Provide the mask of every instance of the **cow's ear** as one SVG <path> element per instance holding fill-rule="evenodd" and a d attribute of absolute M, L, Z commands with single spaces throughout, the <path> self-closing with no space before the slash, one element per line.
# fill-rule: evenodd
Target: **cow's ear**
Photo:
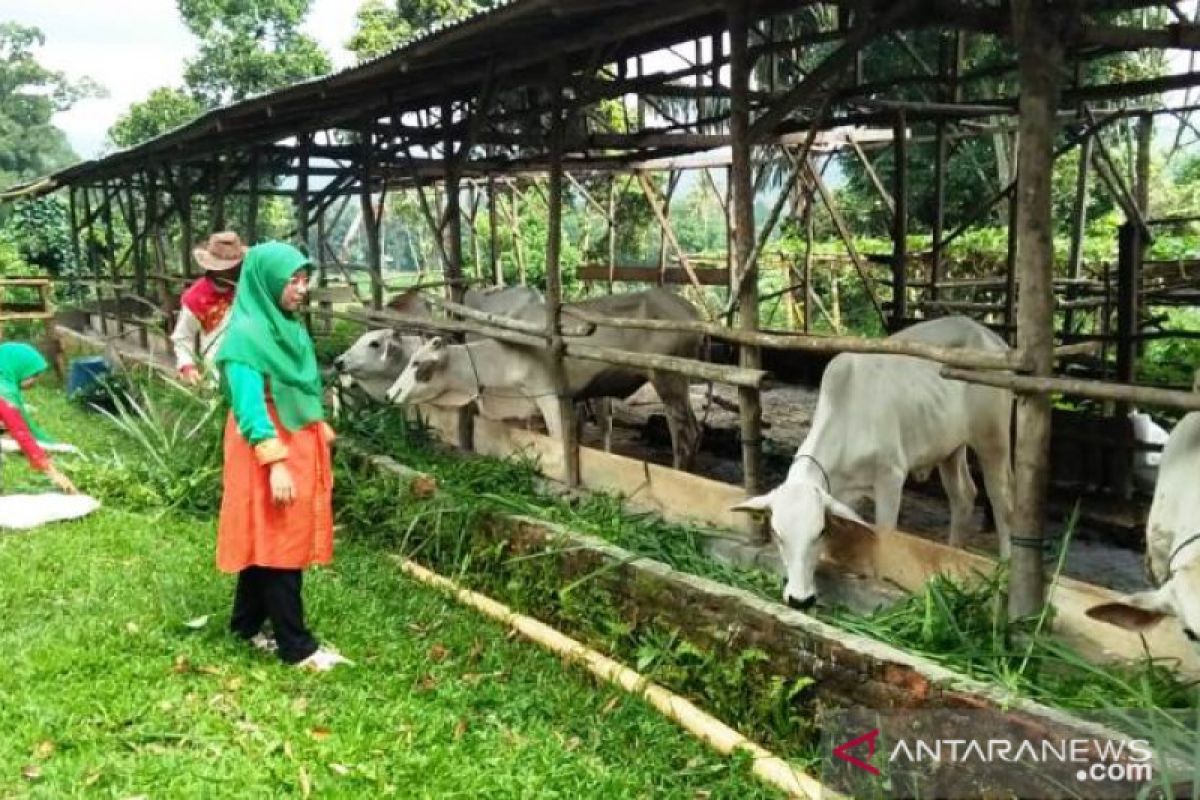
<path fill-rule="evenodd" d="M 1144 632 L 1152 628 L 1168 616 L 1173 615 L 1173 608 L 1170 601 L 1171 588 L 1169 582 L 1157 589 L 1128 595 L 1120 601 L 1102 604 L 1089 608 L 1085 613 L 1091 618 L 1137 632 Z"/>
<path fill-rule="evenodd" d="M 770 512 L 773 492 L 748 498 L 730 508 L 730 510 L 738 512 L 746 512 L 758 516 L 763 516 Z"/>
<path fill-rule="evenodd" d="M 429 340 L 428 344 L 435 350 L 439 350 L 444 349 L 445 345 L 444 339 L 440 336 L 435 336 Z"/>
<path fill-rule="evenodd" d="M 851 521 L 873 530 L 869 524 L 856 512 L 848 505 L 843 503 L 827 493 L 823 493 L 827 512 L 831 514 Z"/>

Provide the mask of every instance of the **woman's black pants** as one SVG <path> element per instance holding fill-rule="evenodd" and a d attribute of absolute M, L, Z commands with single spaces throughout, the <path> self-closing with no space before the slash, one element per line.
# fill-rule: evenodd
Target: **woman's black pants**
<path fill-rule="evenodd" d="M 230 628 L 237 635 L 249 640 L 260 632 L 265 622 L 269 619 L 278 645 L 278 654 L 283 661 L 290 664 L 304 660 L 317 650 L 318 645 L 305 624 L 302 597 L 302 571 L 254 566 L 241 570 L 238 577 Z"/>

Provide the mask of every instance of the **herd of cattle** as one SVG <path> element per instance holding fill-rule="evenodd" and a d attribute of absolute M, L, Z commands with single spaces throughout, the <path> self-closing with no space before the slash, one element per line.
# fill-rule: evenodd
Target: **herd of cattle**
<path fill-rule="evenodd" d="M 950 503 L 950 544 L 959 545 L 970 524 L 977 491 L 968 466 L 968 448 L 978 459 L 999 536 L 1001 557 L 1008 556 L 1013 497 L 1010 426 L 1013 398 L 1009 391 L 944 379 L 937 363 L 911 356 L 844 353 L 831 360 L 822 379 L 812 425 L 783 483 L 768 494 L 746 500 L 736 509 L 767 515 L 787 573 L 783 599 L 791 606 L 805 610 L 816 601 L 815 572 L 822 553 L 827 514 L 863 522 L 851 506 L 865 497 L 873 497 L 876 527 L 896 527 L 906 478 L 938 472 Z M 484 337 L 470 337 L 460 345 L 385 329 L 365 333 L 333 364 L 345 382 L 354 382 L 376 401 L 449 407 L 471 405 L 489 419 L 527 418 L 540 413 L 552 437 L 561 433 L 553 359 L 548 349 L 513 344 Z M 1200 497 L 1189 484 L 1200 471 L 1200 414 L 1188 414 L 1170 435 L 1158 466 L 1156 456 L 1142 457 L 1141 474 L 1157 466 L 1158 473 L 1147 531 L 1147 570 L 1159 588 L 1090 610 L 1094 618 L 1142 630 L 1169 615 L 1178 617 L 1187 636 L 1195 641 L 1200 627 Z M 566 396 L 576 401 L 627 397 L 649 381 L 662 399 L 670 428 L 675 467 L 687 468 L 695 455 L 702 430 L 692 408 L 687 379 L 675 374 L 566 358 Z M 701 318 L 692 304 L 670 291 L 658 288 L 634 293 L 608 295 L 564 305 L 565 320 L 577 308 L 590 317 L 690 320 Z M 589 325 L 583 342 L 630 351 L 698 359 L 703 343 L 701 334 L 615 328 Z M 947 317 L 916 324 L 891 338 L 1001 352 L 1008 344 L 985 327 L 965 317 Z M 541 294 L 527 287 L 467 291 L 463 304 L 482 311 L 545 326 L 547 309 Z M 409 292 L 390 307 L 415 315 L 433 315 L 418 295 Z M 1143 441 L 1161 432 L 1145 414 L 1134 416 L 1135 431 Z"/>

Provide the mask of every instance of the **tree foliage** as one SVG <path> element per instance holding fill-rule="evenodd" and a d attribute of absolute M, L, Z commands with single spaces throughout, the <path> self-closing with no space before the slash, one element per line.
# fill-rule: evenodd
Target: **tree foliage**
<path fill-rule="evenodd" d="M 329 59 L 317 42 L 299 29 L 310 8 L 312 0 L 176 0 L 185 25 L 200 41 L 199 53 L 185 64 L 185 83 L 192 94 L 207 107 L 222 105 L 326 73 L 332 68 Z"/>
<path fill-rule="evenodd" d="M 61 72 L 49 69 L 38 63 L 34 51 L 44 43 L 44 36 L 38 28 L 12 22 L 0 23 L 0 184 L 9 185 L 20 180 L 46 174 L 76 158 L 63 132 L 52 124 L 53 114 L 66 110 L 83 98 L 102 94 L 100 87 L 88 79 L 72 82 Z"/>
<path fill-rule="evenodd" d="M 356 30 L 346 47 L 363 62 L 384 54 L 438 24 L 449 24 L 500 5 L 501 0 L 365 0 L 356 14 Z"/>
<path fill-rule="evenodd" d="M 127 111 L 122 114 L 108 131 L 109 142 L 119 148 L 131 147 L 158 136 L 184 124 L 202 113 L 204 107 L 192 94 L 180 89 L 169 87 L 161 87 L 152 91 L 145 100 L 134 102 Z"/>

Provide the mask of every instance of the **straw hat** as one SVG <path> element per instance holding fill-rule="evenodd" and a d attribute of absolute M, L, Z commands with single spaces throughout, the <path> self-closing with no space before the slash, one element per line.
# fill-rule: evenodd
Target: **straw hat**
<path fill-rule="evenodd" d="M 238 234 L 232 231 L 223 231 L 212 234 L 204 245 L 196 246 L 192 252 L 194 258 L 201 268 L 210 272 L 222 272 L 230 270 L 239 265 L 248 249 L 242 242 Z"/>

